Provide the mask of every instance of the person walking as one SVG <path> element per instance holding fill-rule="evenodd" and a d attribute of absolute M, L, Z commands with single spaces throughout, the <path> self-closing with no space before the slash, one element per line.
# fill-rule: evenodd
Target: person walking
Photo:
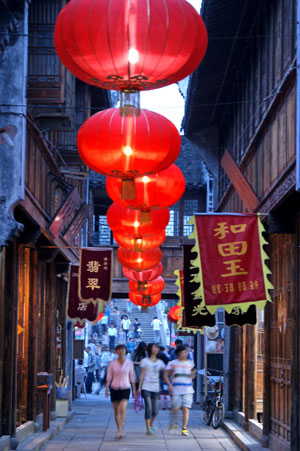
<path fill-rule="evenodd" d="M 126 314 L 123 317 L 122 321 L 121 319 L 121 328 L 124 334 L 125 343 L 127 343 L 128 338 L 128 334 L 131 324 L 131 322 Z"/>
<path fill-rule="evenodd" d="M 133 364 L 130 359 L 125 358 L 127 350 L 125 345 L 120 344 L 116 346 L 115 351 L 118 357 L 110 363 L 107 374 L 105 396 L 108 397 L 110 388 L 111 401 L 113 405 L 115 422 L 117 427 L 117 433 L 116 438 L 121 439 L 123 435 L 123 426 L 125 421 L 127 404 L 130 396 L 130 384 L 132 389 L 132 396 L 135 397 L 135 378 Z"/>
<path fill-rule="evenodd" d="M 91 392 L 92 394 L 92 384 L 94 380 L 94 374 L 96 367 L 96 357 L 89 346 L 88 345 L 85 349 L 88 354 L 87 367 L 86 389 L 86 392 L 90 394 Z"/>
<path fill-rule="evenodd" d="M 111 323 L 108 330 L 109 342 L 109 348 L 111 352 L 113 352 L 115 347 L 115 342 L 117 335 L 117 330 L 114 325 L 115 324 Z"/>
<path fill-rule="evenodd" d="M 141 325 L 139 321 L 138 322 L 138 318 L 134 318 L 133 327 L 133 338 L 135 338 L 135 339 L 139 337 L 139 331 L 141 327 Z"/>
<path fill-rule="evenodd" d="M 152 321 L 151 324 L 152 328 L 153 326 L 154 341 L 155 343 L 159 343 L 160 341 L 160 328 L 162 324 L 160 320 L 155 316 Z"/>
<path fill-rule="evenodd" d="M 141 393 L 145 404 L 145 413 L 146 435 L 153 435 L 153 425 L 158 412 L 158 401 L 160 397 L 160 373 L 166 366 L 162 360 L 158 359 L 159 347 L 154 343 L 150 343 L 147 347 L 147 352 L 148 356 L 142 360 L 140 365 L 141 369 L 141 373 L 139 381 L 138 393 Z"/>
<path fill-rule="evenodd" d="M 140 364 L 143 359 L 146 358 L 146 350 L 147 346 L 145 342 L 140 342 L 135 350 L 132 358 L 134 366 L 135 371 L 136 383 L 136 389 L 138 390 L 139 381 L 141 373 L 141 371 Z"/>
<path fill-rule="evenodd" d="M 192 379 L 196 377 L 196 372 L 194 362 L 188 359 L 188 351 L 184 346 L 180 345 L 176 348 L 176 359 L 169 362 L 165 370 L 164 379 L 168 386 L 169 392 L 172 396 L 172 407 L 170 431 L 173 431 L 177 426 L 177 416 L 179 409 L 182 409 L 182 436 L 188 436 L 189 434 L 187 428 L 189 416 L 189 410 L 192 406 L 193 400 L 193 394 L 194 392 Z M 172 376 L 172 382 L 171 384 L 169 377 Z"/>

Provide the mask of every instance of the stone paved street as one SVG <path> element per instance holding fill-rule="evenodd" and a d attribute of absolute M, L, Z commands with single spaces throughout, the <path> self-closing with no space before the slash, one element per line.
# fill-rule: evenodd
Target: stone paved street
<path fill-rule="evenodd" d="M 116 431 L 111 403 L 103 397 L 102 392 L 100 396 L 94 395 L 88 395 L 76 401 L 73 405 L 76 415 L 64 428 L 61 432 L 45 445 L 41 450 L 54 451 L 126 451 L 150 450 L 161 451 L 166 450 L 170 451 L 219 450 L 233 451 L 239 449 L 222 429 L 215 430 L 203 424 L 203 412 L 196 407 L 191 412 L 189 426 L 190 437 L 182 437 L 180 429 L 172 433 L 168 431 L 170 411 L 160 411 L 156 423 L 155 434 L 151 436 L 145 436 L 144 413 L 142 409 L 137 415 L 133 408 L 133 403 L 131 399 L 128 407 L 125 428 L 126 435 L 120 440 L 115 439 Z"/>

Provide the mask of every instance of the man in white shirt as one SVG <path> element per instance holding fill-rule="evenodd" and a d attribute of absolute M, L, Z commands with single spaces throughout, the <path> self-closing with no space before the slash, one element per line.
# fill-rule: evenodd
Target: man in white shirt
<path fill-rule="evenodd" d="M 108 330 L 109 342 L 109 347 L 111 352 L 113 352 L 115 347 L 115 342 L 117 335 L 117 330 L 114 325 L 115 324 L 111 323 Z"/>
<path fill-rule="evenodd" d="M 160 320 L 155 316 L 152 321 L 151 324 L 151 325 L 153 328 L 154 337 L 154 341 L 155 343 L 159 343 L 160 341 L 160 328 L 162 324 Z"/>
<path fill-rule="evenodd" d="M 121 328 L 125 335 L 125 343 L 127 343 L 128 335 L 129 330 L 131 325 L 131 322 L 126 314 L 125 314 L 121 322 Z"/>

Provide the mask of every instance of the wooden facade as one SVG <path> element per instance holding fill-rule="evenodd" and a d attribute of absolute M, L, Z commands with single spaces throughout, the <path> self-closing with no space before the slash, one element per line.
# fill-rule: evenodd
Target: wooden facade
<path fill-rule="evenodd" d="M 230 351 L 231 372 L 229 409 L 233 411 L 235 420 L 242 422 L 247 430 L 252 431 L 251 420 L 261 421 L 261 442 L 273 450 L 298 450 L 300 445 L 299 400 L 299 380 L 298 371 L 300 347 L 298 330 L 300 326 L 298 281 L 299 277 L 299 195 L 296 191 L 296 142 L 297 88 L 296 55 L 297 38 L 296 29 L 297 2 L 286 0 L 252 2 L 253 9 L 249 9 L 247 29 L 243 15 L 250 2 L 235 1 L 233 7 L 240 8 L 240 29 L 236 29 L 236 38 L 231 47 L 231 53 L 226 54 L 228 62 L 219 75 L 222 88 L 205 111 L 211 121 L 196 124 L 196 108 L 191 101 L 186 121 L 186 128 L 191 134 L 213 125 L 217 128 L 219 136 L 219 173 L 215 180 L 218 185 L 219 201 L 217 211 L 232 212 L 246 212 L 247 210 L 221 165 L 222 152 L 227 148 L 260 201 L 256 211 L 261 213 L 267 232 L 269 261 L 274 289 L 271 293 L 272 301 L 260 316 L 256 327 L 232 328 Z M 218 2 L 203 2 L 204 18 L 209 30 L 226 34 L 227 30 L 219 24 L 220 32 L 211 16 L 218 11 L 224 22 L 234 20 Z M 208 49 L 204 70 L 200 66 L 196 76 L 192 80 L 194 94 L 199 90 L 209 70 L 217 71 L 212 60 L 215 50 L 212 45 Z M 199 94 L 194 103 L 208 102 L 204 94 Z M 235 68 L 230 73 L 230 64 Z"/>
<path fill-rule="evenodd" d="M 67 276 L 69 264 L 78 261 L 78 246 L 86 241 L 83 228 L 76 236 L 68 235 L 68 239 L 60 232 L 55 234 L 49 226 L 72 191 L 77 190 L 80 206 L 88 201 L 87 169 L 80 159 L 76 147 L 77 130 L 91 113 L 91 105 L 95 104 L 99 109 L 110 106 L 109 96 L 100 89 L 96 92 L 73 77 L 60 63 L 54 49 L 53 34 L 56 18 L 65 2 L 60 0 L 35 0 L 30 2 L 19 3 L 24 22 L 28 22 L 29 43 L 24 49 L 28 56 L 27 79 L 27 94 L 28 108 L 24 118 L 24 129 L 19 131 L 25 138 L 26 152 L 19 176 L 24 182 L 23 199 L 19 198 L 10 207 L 18 226 L 18 233 L 12 228 L 9 240 L 0 249 L 0 435 L 16 436 L 16 428 L 30 420 L 41 422 L 42 403 L 37 391 L 39 371 L 53 374 L 53 389 L 51 395 L 51 419 L 55 418 L 55 383 L 61 374 L 70 376 L 69 389 L 72 390 L 72 346 L 66 314 Z M 65 217 L 64 229 L 68 230 L 72 217 Z"/>

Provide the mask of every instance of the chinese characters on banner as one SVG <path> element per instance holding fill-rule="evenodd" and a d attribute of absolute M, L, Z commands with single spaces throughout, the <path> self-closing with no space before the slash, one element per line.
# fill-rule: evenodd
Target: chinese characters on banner
<path fill-rule="evenodd" d="M 200 306 L 205 305 L 210 313 L 214 313 L 219 307 L 224 307 L 230 314 L 234 307 L 239 306 L 242 311 L 247 311 L 250 305 L 255 304 L 260 308 L 264 308 L 265 302 L 271 300 L 268 290 L 273 288 L 267 277 L 270 272 L 265 263 L 267 256 L 262 247 L 266 243 L 262 235 L 263 228 L 258 215 L 254 214 L 241 215 L 237 214 L 201 214 L 193 217 L 191 221 L 194 225 L 194 230 L 190 237 L 196 239 L 196 246 L 192 249 L 197 251 L 197 258 L 191 262 L 198 270 L 197 280 L 200 284 L 195 294 L 198 298 Z"/>
<path fill-rule="evenodd" d="M 202 305 L 196 292 L 200 285 L 194 279 L 198 272 L 197 268 L 191 266 L 191 260 L 197 256 L 192 250 L 193 245 L 183 245 L 183 297 L 184 302 L 183 319 L 183 324 L 187 327 L 193 327 L 200 328 L 204 326 L 215 326 L 215 316 L 210 314 L 202 301 Z"/>
<path fill-rule="evenodd" d="M 78 290 L 79 298 L 84 302 L 91 302 L 95 303 L 98 301 L 108 302 L 111 298 L 112 280 L 112 249 L 92 248 L 82 248 L 80 252 L 80 259 L 79 282 Z"/>
<path fill-rule="evenodd" d="M 98 303 L 94 304 L 92 303 L 88 304 L 81 301 L 78 296 L 79 266 L 75 265 L 71 265 L 69 272 L 69 281 L 67 301 L 67 315 L 70 320 L 78 322 L 81 324 L 86 320 L 92 322 L 96 320 L 98 315 Z M 79 328 L 78 324 L 76 324 Z"/>

